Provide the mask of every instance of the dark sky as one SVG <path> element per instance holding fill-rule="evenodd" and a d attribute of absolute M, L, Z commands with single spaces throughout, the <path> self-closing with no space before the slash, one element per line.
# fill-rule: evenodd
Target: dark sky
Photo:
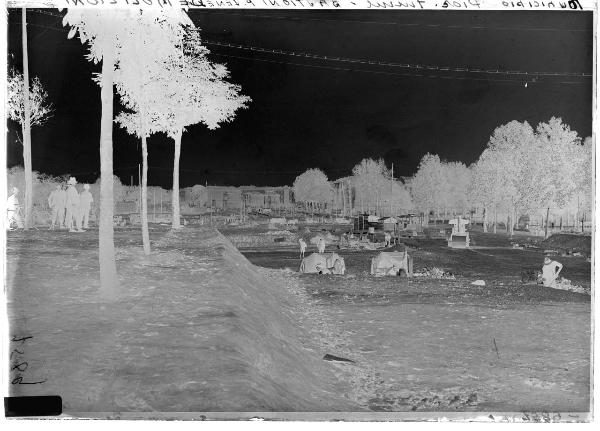
<path fill-rule="evenodd" d="M 389 167 L 393 162 L 396 175 L 412 175 L 424 153 L 433 152 L 446 159 L 474 163 L 495 127 L 513 120 L 528 121 L 533 125 L 558 115 L 584 138 L 592 133 L 592 78 L 538 76 L 537 82 L 524 86 L 525 77 L 457 72 L 428 71 L 305 58 L 210 45 L 213 60 L 227 64 L 233 78 L 253 100 L 248 109 L 239 112 L 235 120 L 213 132 L 200 125 L 191 127 L 184 133 L 181 160 L 181 187 L 197 184 L 245 185 L 291 185 L 295 177 L 308 168 L 319 167 L 332 179 L 344 176 L 364 157 L 383 157 Z M 206 40 L 330 56 L 388 62 L 502 70 L 591 73 L 593 63 L 592 12 L 460 12 L 414 11 L 404 12 L 256 10 L 209 11 L 192 9 L 190 15 Z M 48 124 L 32 129 L 33 169 L 50 174 L 75 174 L 82 181 L 93 181 L 99 172 L 100 89 L 90 78 L 100 68 L 84 60 L 85 49 L 78 39 L 67 40 L 61 21 L 57 10 L 29 11 L 28 17 L 30 75 L 40 77 L 56 110 Z M 173 142 L 159 134 L 149 140 L 149 185 L 172 186 Z M 137 140 L 114 127 L 114 171 L 127 184 L 132 174 L 137 184 L 137 166 L 141 159 Z M 9 64 L 22 71 L 20 10 L 9 12 Z M 22 148 L 15 140 L 15 123 L 9 123 L 8 167 L 22 163 Z M 288 63 L 327 67 L 305 67 Z"/>

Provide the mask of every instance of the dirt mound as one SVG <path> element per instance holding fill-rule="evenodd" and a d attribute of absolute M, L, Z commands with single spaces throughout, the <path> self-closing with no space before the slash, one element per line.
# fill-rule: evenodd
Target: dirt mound
<path fill-rule="evenodd" d="M 298 241 L 298 235 L 288 230 L 271 230 L 264 232 L 251 232 L 247 231 L 240 233 L 236 232 L 226 231 L 225 236 L 236 247 L 250 247 L 271 245 L 275 243 L 282 245 L 296 245 Z"/>
<path fill-rule="evenodd" d="M 540 243 L 547 248 L 551 248 L 563 251 L 572 252 L 579 252 L 584 253 L 589 257 L 591 254 L 591 235 L 558 233 L 553 235 Z"/>
<path fill-rule="evenodd" d="M 9 286 L 16 286 L 9 309 L 11 335 L 32 336 L 26 352 L 30 361 L 27 378 L 45 380 L 41 385 L 16 385 L 10 395 L 61 394 L 66 413 L 89 412 L 268 411 L 351 411 L 360 408 L 344 397 L 345 387 L 335 377 L 332 364 L 322 360 L 323 354 L 299 325 L 295 315 L 298 298 L 262 274 L 240 254 L 226 238 L 213 229 L 186 228 L 176 233 L 152 232 L 153 253 L 146 257 L 138 244 L 118 248 L 117 263 L 121 284 L 118 302 L 102 303 L 97 299 L 97 250 L 82 253 L 79 248 L 60 244 L 64 253 L 60 255 L 32 248 L 27 251 L 34 256 L 9 255 Z M 43 266 L 44 277 L 33 276 L 36 269 Z M 87 280 L 77 276 L 85 269 Z"/>

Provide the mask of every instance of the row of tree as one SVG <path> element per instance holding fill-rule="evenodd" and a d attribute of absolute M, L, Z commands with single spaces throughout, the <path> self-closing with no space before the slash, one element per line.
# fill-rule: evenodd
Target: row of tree
<path fill-rule="evenodd" d="M 352 169 L 352 176 L 340 179 L 331 183 L 324 172 L 317 168 L 310 169 L 298 176 L 294 182 L 293 187 L 295 201 L 303 203 L 310 209 L 322 210 L 326 208 L 331 209 L 335 202 L 341 206 L 343 214 L 351 214 L 357 207 L 363 212 L 374 212 L 379 214 L 396 211 L 407 211 L 413 208 L 412 200 L 408 189 L 402 182 L 393 177 L 393 172 L 386 167 L 383 159 L 376 160 L 368 158 L 359 163 Z"/>
<path fill-rule="evenodd" d="M 395 180 L 383 160 L 364 159 L 353 168 L 351 177 L 330 182 L 320 169 L 310 169 L 296 178 L 294 190 L 296 200 L 321 208 L 334 202 L 336 184 L 342 200 L 341 205 L 344 213 L 351 214 L 355 209 L 381 214 L 388 205 L 394 211 L 413 211 L 423 214 L 425 224 L 430 214 L 436 217 L 460 214 L 464 216 L 468 212 L 478 209 L 482 212 L 485 232 L 492 214 L 494 231 L 498 223 L 498 213 L 504 217 L 510 235 L 520 215 L 545 217 L 547 229 L 550 209 L 580 214 L 591 209 L 593 201 L 592 141 L 590 137 L 583 140 L 560 119 L 553 117 L 546 123 L 542 122 L 534 129 L 526 122 L 513 121 L 497 128 L 477 161 L 468 167 L 460 162 L 448 162 L 433 154 L 427 154 L 422 158 L 417 173 L 403 184 Z"/>
<path fill-rule="evenodd" d="M 116 297 L 118 285 L 115 257 L 113 222 L 113 121 L 142 141 L 142 233 L 144 252 L 150 254 L 147 212 L 147 140 L 153 133 L 164 133 L 174 140 L 175 153 L 173 173 L 172 228 L 180 228 L 179 199 L 179 164 L 182 136 L 188 126 L 200 123 L 212 130 L 233 119 L 236 111 L 247 106 L 251 98 L 239 94 L 240 87 L 228 82 L 229 74 L 226 66 L 210 62 L 207 56 L 209 52 L 201 43 L 199 31 L 182 8 L 150 8 L 138 9 L 68 9 L 63 18 L 63 26 L 70 26 L 69 39 L 78 34 L 82 43 L 88 46 L 87 59 L 95 63 L 103 62 L 101 72 L 92 78 L 101 87 L 100 182 L 99 252 L 101 292 L 107 299 Z M 38 80 L 34 80 L 30 90 L 27 55 L 26 9 L 22 8 L 24 77 L 13 72 L 9 85 L 9 117 L 22 125 L 25 167 L 25 212 L 26 228 L 31 227 L 32 199 L 32 183 L 30 125 L 41 124 L 48 116 L 52 107 L 46 102 L 47 96 Z M 113 100 L 115 87 L 125 109 L 115 117 L 113 110 Z"/>
<path fill-rule="evenodd" d="M 486 148 L 471 169 L 472 176 L 469 188 L 469 197 L 471 202 L 482 207 L 484 216 L 484 229 L 486 229 L 488 213 L 502 211 L 506 216 L 506 224 L 510 235 L 519 216 L 525 214 L 533 216 L 544 210 L 546 222 L 546 237 L 550 209 L 568 210 L 580 213 L 584 210 L 589 210 L 593 201 L 592 141 L 590 137 L 583 140 L 560 119 L 553 117 L 546 123 L 539 123 L 535 130 L 526 122 L 513 121 L 497 128 L 491 137 Z"/>

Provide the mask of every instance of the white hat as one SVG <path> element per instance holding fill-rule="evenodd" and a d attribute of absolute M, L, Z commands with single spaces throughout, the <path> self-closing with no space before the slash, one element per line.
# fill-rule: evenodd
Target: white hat
<path fill-rule="evenodd" d="M 76 178 L 74 177 L 70 177 L 68 181 L 68 184 L 73 185 L 77 184 Z"/>

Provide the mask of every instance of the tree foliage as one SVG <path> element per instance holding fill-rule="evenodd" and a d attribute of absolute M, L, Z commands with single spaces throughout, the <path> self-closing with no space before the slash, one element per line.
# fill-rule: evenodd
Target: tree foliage
<path fill-rule="evenodd" d="M 441 160 L 438 155 L 427 154 L 422 158 L 417 173 L 408 181 L 415 208 L 426 214 L 432 211 L 439 213 L 443 211 L 455 213 L 468 209 L 469 205 L 468 191 L 471 180 L 471 171 L 462 162 L 446 162 Z"/>
<path fill-rule="evenodd" d="M 23 75 L 11 69 L 9 73 L 7 85 L 7 97 L 8 115 L 10 119 L 24 125 L 25 117 L 25 113 L 24 80 Z M 48 95 L 46 91 L 43 87 L 38 77 L 35 77 L 30 84 L 29 90 L 30 108 L 30 125 L 37 126 L 44 124 L 51 116 L 53 109 L 51 103 L 48 103 Z"/>
<path fill-rule="evenodd" d="M 131 43 L 140 39 L 135 36 L 143 34 L 143 27 L 151 23 L 161 25 L 166 22 L 170 25 L 176 23 L 181 25 L 172 27 L 175 32 L 167 36 L 177 38 L 182 36 L 176 32 L 183 31 L 183 26 L 193 27 L 193 23 L 183 10 L 178 8 L 143 8 L 103 9 L 69 8 L 63 19 L 63 24 L 71 27 L 67 38 L 73 38 L 77 33 L 82 43 L 88 45 L 88 52 L 86 56 L 87 60 L 97 64 L 102 60 L 107 50 L 114 51 L 115 57 L 114 68 L 118 68 L 127 61 L 127 54 L 131 54 Z M 144 50 L 143 54 L 152 55 L 148 50 Z M 136 66 L 135 70 L 140 71 Z"/>
<path fill-rule="evenodd" d="M 318 168 L 309 169 L 297 177 L 294 182 L 293 187 L 295 199 L 298 202 L 311 203 L 326 204 L 330 202 L 332 198 L 332 194 L 333 190 L 325 173 Z"/>
<path fill-rule="evenodd" d="M 251 98 L 240 94 L 241 86 L 229 82 L 230 74 L 225 65 L 213 63 L 208 59 L 209 50 L 202 43 L 198 29 L 188 29 L 184 41 L 184 48 L 181 56 L 170 57 L 168 67 L 169 80 L 161 84 L 167 105 L 165 110 L 169 127 L 169 135 L 173 136 L 185 130 L 187 126 L 200 123 L 205 125 L 210 131 L 220 127 L 222 123 L 232 121 L 238 109 L 247 108 Z"/>
<path fill-rule="evenodd" d="M 566 207 L 586 184 L 591 184 L 591 142 L 582 145 L 580 137 L 558 118 L 553 117 L 546 123 L 539 123 L 535 130 L 526 122 L 513 121 L 497 128 L 490 138 L 488 145 L 472 168 L 472 178 L 469 188 L 472 201 L 487 207 L 494 207 L 509 214 L 547 214 L 547 209 L 560 209 Z"/>
<path fill-rule="evenodd" d="M 412 200 L 406 187 L 400 182 L 393 179 L 391 171 L 387 168 L 383 159 L 377 159 L 367 158 L 355 165 L 352 171 L 353 175 L 351 180 L 355 193 L 355 205 L 368 210 L 375 209 L 378 213 L 391 206 L 393 211 L 407 210 L 412 209 Z"/>

